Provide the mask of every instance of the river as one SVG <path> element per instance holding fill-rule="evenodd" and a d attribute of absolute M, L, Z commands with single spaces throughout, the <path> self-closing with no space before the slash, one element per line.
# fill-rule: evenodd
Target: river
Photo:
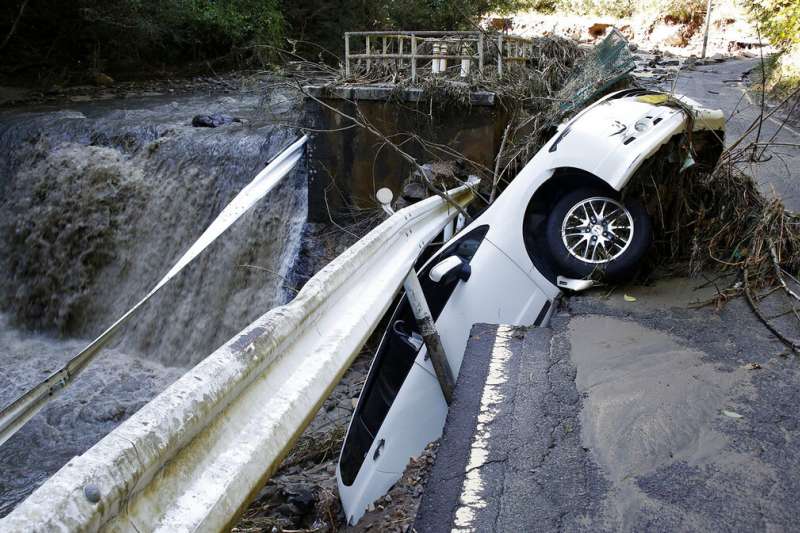
<path fill-rule="evenodd" d="M 254 91 L 221 96 L 152 97 L 0 112 L 0 405 L 4 406 L 71 357 L 138 300 L 159 280 L 230 200 L 275 155 L 298 135 L 295 129 L 284 124 L 296 119 L 299 107 L 277 94 L 267 97 Z M 304 162 L 138 313 L 136 317 L 69 390 L 60 396 L 0 448 L 0 516 L 4 515 L 72 457 L 85 451 L 170 383 L 261 314 L 289 300 L 308 209 Z M 220 112 L 243 120 L 216 128 L 192 128 L 192 116 Z"/>

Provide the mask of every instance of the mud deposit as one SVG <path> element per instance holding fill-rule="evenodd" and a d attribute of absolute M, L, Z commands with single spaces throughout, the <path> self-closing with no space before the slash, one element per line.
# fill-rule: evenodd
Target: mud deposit
<path fill-rule="evenodd" d="M 162 97 L 103 102 L 66 104 L 71 107 L 9 110 L 0 113 L 0 283 L 0 407 L 7 404 L 69 359 L 145 294 L 175 262 L 241 188 L 296 136 L 295 130 L 278 124 L 297 118 L 297 109 L 280 98 L 263 100 L 261 91 L 224 96 Z M 0 448 L 0 517 L 5 514 L 73 456 L 86 450 L 165 387 L 258 316 L 291 298 L 296 288 L 308 277 L 297 268 L 320 263 L 313 243 L 304 242 L 317 234 L 304 231 L 306 216 L 305 162 L 260 202 L 145 307 L 71 389 L 57 399 Z M 219 112 L 242 120 L 216 128 L 192 128 L 192 116 Z"/>

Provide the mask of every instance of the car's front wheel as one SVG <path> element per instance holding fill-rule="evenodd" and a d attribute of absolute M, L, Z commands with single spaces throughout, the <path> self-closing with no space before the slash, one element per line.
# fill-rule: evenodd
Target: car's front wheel
<path fill-rule="evenodd" d="M 596 279 L 621 280 L 631 275 L 650 246 L 651 240 L 651 223 L 649 215 L 639 203 L 632 200 L 623 201 L 599 189 L 583 188 L 567 194 L 558 201 L 548 217 L 546 229 L 546 238 L 554 260 L 563 275 L 581 278 L 592 277 Z"/>

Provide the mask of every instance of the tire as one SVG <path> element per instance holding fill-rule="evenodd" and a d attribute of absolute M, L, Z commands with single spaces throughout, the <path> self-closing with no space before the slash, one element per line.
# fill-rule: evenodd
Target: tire
<path fill-rule="evenodd" d="M 598 188 L 581 188 L 565 195 L 556 203 L 548 217 L 546 228 L 546 242 L 560 274 L 580 279 L 589 278 L 616 281 L 627 279 L 633 274 L 642 258 L 648 250 L 652 239 L 651 219 L 645 210 L 638 202 L 631 200 L 621 201 L 618 196 Z"/>

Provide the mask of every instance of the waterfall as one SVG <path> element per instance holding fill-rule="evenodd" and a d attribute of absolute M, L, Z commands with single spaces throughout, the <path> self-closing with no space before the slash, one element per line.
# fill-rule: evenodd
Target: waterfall
<path fill-rule="evenodd" d="M 84 104 L 67 110 L 42 109 L 0 112 L 0 278 L 0 405 L 5 405 L 70 357 L 147 293 L 226 205 L 297 133 L 282 125 L 297 111 L 290 104 L 265 102 L 252 94 L 234 97 L 188 97 L 175 101 L 151 99 Z M 260 315 L 291 298 L 293 270 L 299 251 L 308 208 L 304 162 L 145 306 L 110 347 L 74 385 L 0 448 L 0 517 L 73 456 L 84 451 L 180 375 Z M 227 113 L 244 121 L 213 129 L 191 127 L 192 116 L 203 113 Z"/>

